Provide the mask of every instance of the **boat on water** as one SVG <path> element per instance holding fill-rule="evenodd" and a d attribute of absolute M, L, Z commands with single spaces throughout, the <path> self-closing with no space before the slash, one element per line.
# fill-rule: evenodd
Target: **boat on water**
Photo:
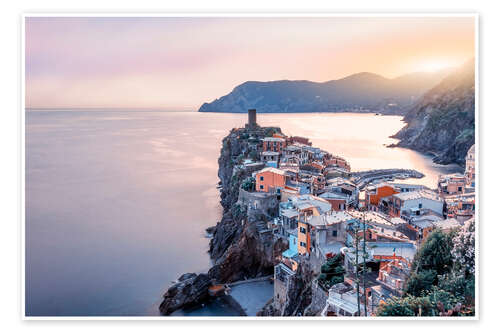
<path fill-rule="evenodd" d="M 218 284 L 217 285 L 213 285 L 209 287 L 208 291 L 210 296 L 215 297 L 229 294 L 230 290 L 231 290 L 228 285 Z"/>

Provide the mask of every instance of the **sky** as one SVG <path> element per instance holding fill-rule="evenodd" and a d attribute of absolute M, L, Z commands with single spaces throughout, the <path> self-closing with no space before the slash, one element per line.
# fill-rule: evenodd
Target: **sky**
<path fill-rule="evenodd" d="M 287 17 L 238 17 L 183 17 L 27 17 L 25 23 L 25 99 L 27 108 L 148 108 L 183 111 L 196 110 L 205 102 L 209 102 L 231 92 L 234 87 L 246 81 L 307 80 L 322 82 L 340 78 L 360 72 L 371 72 L 390 78 L 413 72 L 434 70 L 461 65 L 475 55 L 474 17 L 329 17 L 325 18 Z"/>

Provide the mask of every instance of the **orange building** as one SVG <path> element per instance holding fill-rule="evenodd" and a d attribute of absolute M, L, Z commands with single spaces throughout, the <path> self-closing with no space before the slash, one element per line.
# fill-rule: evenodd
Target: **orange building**
<path fill-rule="evenodd" d="M 311 247 L 311 227 L 309 224 L 302 221 L 298 221 L 298 253 L 302 255 L 304 255 L 308 253 L 310 253 Z"/>
<path fill-rule="evenodd" d="M 367 190 L 365 194 L 365 200 L 366 204 L 369 209 L 376 210 L 379 205 L 382 198 L 391 196 L 391 195 L 399 193 L 394 187 L 386 184 L 382 184 L 384 185 L 379 185 L 374 188 Z"/>
<path fill-rule="evenodd" d="M 256 190 L 260 192 L 278 192 L 285 188 L 286 180 L 286 171 L 282 170 L 271 167 L 268 167 L 261 170 L 256 173 Z"/>

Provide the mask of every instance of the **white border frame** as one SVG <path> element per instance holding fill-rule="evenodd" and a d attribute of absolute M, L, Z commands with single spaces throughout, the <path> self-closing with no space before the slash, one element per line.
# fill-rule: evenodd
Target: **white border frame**
<path fill-rule="evenodd" d="M 20 43 L 21 65 L 21 108 L 19 117 L 21 134 L 20 143 L 20 162 L 21 170 L 19 178 L 20 192 L 20 213 L 21 221 L 19 229 L 21 240 L 21 288 L 20 295 L 21 299 L 20 306 L 21 319 L 27 321 L 39 321 L 54 320 L 58 321 L 87 320 L 107 321 L 116 320 L 139 320 L 196 321 L 203 320 L 214 321 L 243 320 L 272 321 L 289 320 L 312 321 L 374 321 L 399 321 L 403 320 L 436 321 L 478 321 L 480 308 L 479 295 L 479 271 L 480 267 L 479 254 L 479 236 L 480 232 L 479 221 L 479 188 L 480 178 L 476 170 L 475 189 L 475 220 L 476 225 L 475 234 L 475 316 L 471 317 L 337 317 L 333 319 L 329 317 L 259 317 L 255 316 L 241 317 L 231 317 L 225 316 L 219 317 L 201 316 L 197 317 L 169 316 L 26 316 L 25 309 L 25 267 L 26 263 L 25 252 L 25 157 L 25 95 L 26 91 L 25 82 L 25 32 L 26 18 L 33 17 L 159 17 L 167 18 L 174 17 L 184 17 L 215 18 L 219 17 L 236 18 L 272 18 L 276 17 L 319 18 L 350 17 L 354 18 L 373 17 L 389 18 L 394 17 L 423 18 L 430 17 L 434 18 L 461 17 L 474 18 L 475 40 L 475 169 L 479 170 L 479 91 L 479 14 L 474 12 L 468 13 L 376 13 L 372 14 L 366 13 L 320 13 L 316 12 L 306 13 L 291 12 L 287 13 L 267 11 L 263 12 L 258 11 L 242 13 L 224 12 L 205 13 L 195 12 L 157 13 L 95 13 L 91 12 L 83 13 L 26 12 L 21 15 Z"/>

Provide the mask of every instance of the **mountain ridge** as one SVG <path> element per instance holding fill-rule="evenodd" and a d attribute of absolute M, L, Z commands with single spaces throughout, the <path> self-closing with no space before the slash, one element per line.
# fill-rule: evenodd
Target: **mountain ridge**
<path fill-rule="evenodd" d="M 464 166 L 466 153 L 475 141 L 475 61 L 471 59 L 446 77 L 442 81 L 427 92 L 412 106 L 403 119 L 408 124 L 392 137 L 400 139 L 396 146 L 410 148 L 421 152 L 435 154 L 434 162 L 442 164 L 456 163 Z"/>
<path fill-rule="evenodd" d="M 245 113 L 250 108 L 255 108 L 261 113 L 326 112 L 340 112 L 344 111 L 365 112 L 378 112 L 386 114 L 402 114 L 416 99 L 446 76 L 448 69 L 433 73 L 421 72 L 410 73 L 390 79 L 375 73 L 367 72 L 360 72 L 339 79 L 322 82 L 317 82 L 306 80 L 247 81 L 237 86 L 228 94 L 203 105 L 199 108 L 199 112 Z"/>

